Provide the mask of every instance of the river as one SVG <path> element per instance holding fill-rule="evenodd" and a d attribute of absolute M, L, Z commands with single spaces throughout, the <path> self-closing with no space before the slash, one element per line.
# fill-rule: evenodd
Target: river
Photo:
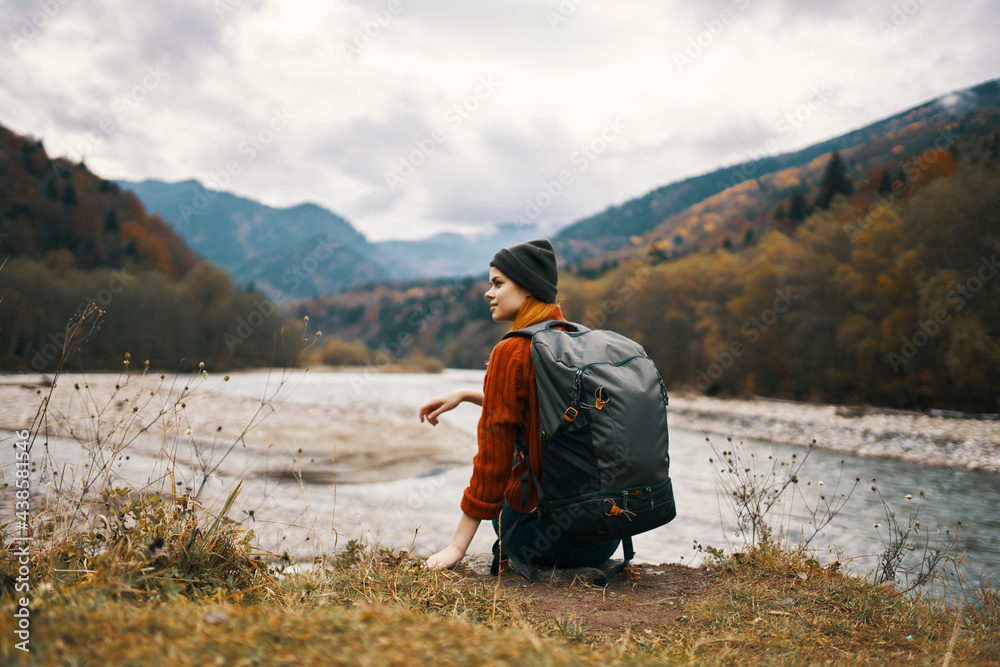
<path fill-rule="evenodd" d="M 201 498 L 213 508 L 243 479 L 243 490 L 230 516 L 254 529 L 265 548 L 304 559 L 345 547 L 347 540 L 358 538 L 425 556 L 447 545 L 459 518 L 459 501 L 470 476 L 479 408 L 466 404 L 443 416 L 438 428 L 417 422 L 417 407 L 432 396 L 462 386 L 481 386 L 483 371 L 448 370 L 440 374 L 395 374 L 370 372 L 296 372 L 269 405 L 275 412 L 224 459 L 218 442 L 209 454 L 224 463 L 206 485 Z M 787 491 L 777 508 L 774 524 L 796 537 L 807 516 L 806 502 L 815 503 L 820 494 L 833 498 L 858 485 L 842 510 L 810 543 L 820 561 L 826 563 L 842 557 L 853 572 L 870 573 L 889 533 L 883 503 L 871 489 L 872 479 L 904 528 L 912 510 L 919 507 L 920 535 L 953 535 L 959 519 L 964 574 L 971 582 L 1000 571 L 1000 478 L 990 473 L 927 466 L 893 460 L 853 457 L 814 448 L 798 473 L 798 486 Z M 723 435 L 707 435 L 672 427 L 670 434 L 671 471 L 679 515 L 671 524 L 634 538 L 638 561 L 698 563 L 704 557 L 695 544 L 738 550 L 743 545 L 730 510 L 720 494 L 715 473 L 722 466 L 713 447 L 751 454 L 759 472 L 765 472 L 769 460 L 790 462 L 806 455 L 806 448 L 751 442 L 730 444 Z M 228 424 L 247 422 L 261 396 L 277 383 L 274 372 L 235 372 L 226 383 L 214 375 L 202 401 L 207 412 L 185 418 L 196 439 L 200 430 L 228 434 Z M 118 461 L 122 480 L 160 479 L 153 471 L 162 465 L 163 437 L 134 441 L 131 459 Z M 11 420 L 28 420 L 35 391 L 19 393 L 11 383 L 2 387 L 5 406 L 22 406 Z M 64 435 L 50 446 L 61 467 L 81 462 L 79 444 Z M 488 553 L 494 538 L 491 527 L 484 523 L 475 537 L 469 553 Z M 86 379 L 99 396 L 116 376 L 88 375 Z M 3 447 L 0 459 L 5 475 L 13 469 L 12 447 Z M 58 391 L 68 392 L 83 376 L 62 377 Z M 6 442 L 21 423 L 3 423 L 0 439 Z M 196 458 L 180 456 L 174 468 L 181 470 Z M 377 461 L 366 471 L 365 460 Z"/>

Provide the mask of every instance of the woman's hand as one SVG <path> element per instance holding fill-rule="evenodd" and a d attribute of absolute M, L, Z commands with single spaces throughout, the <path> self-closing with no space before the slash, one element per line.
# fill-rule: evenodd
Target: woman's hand
<path fill-rule="evenodd" d="M 439 416 L 443 413 L 453 409 L 465 400 L 482 406 L 483 396 L 481 391 L 465 390 L 456 390 L 435 397 L 419 408 L 419 416 L 421 423 L 425 420 L 432 425 L 437 425 Z"/>
<path fill-rule="evenodd" d="M 424 562 L 423 567 L 430 570 L 435 570 L 446 569 L 454 566 L 464 557 L 464 553 L 454 546 L 450 545 L 443 550 L 431 556 Z"/>
<path fill-rule="evenodd" d="M 432 570 L 446 569 L 455 565 L 464 557 L 480 524 L 480 520 L 472 518 L 463 512 L 453 540 L 448 547 L 430 557 L 424 562 L 423 567 Z"/>

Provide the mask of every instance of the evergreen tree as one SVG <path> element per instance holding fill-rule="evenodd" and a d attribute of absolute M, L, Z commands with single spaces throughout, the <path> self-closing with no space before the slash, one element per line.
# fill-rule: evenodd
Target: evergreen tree
<path fill-rule="evenodd" d="M 884 196 L 890 194 L 892 190 L 892 179 L 887 168 L 884 168 L 882 174 L 881 180 L 877 190 L 878 193 Z"/>
<path fill-rule="evenodd" d="M 119 230 L 119 226 L 115 209 L 110 209 L 106 215 L 104 228 L 106 232 L 117 233 Z"/>
<path fill-rule="evenodd" d="M 71 206 L 77 204 L 78 200 L 77 194 L 74 186 L 72 182 L 70 182 L 64 187 L 62 195 L 62 202 Z"/>
<path fill-rule="evenodd" d="M 908 189 L 907 184 L 907 179 L 904 171 L 901 166 L 897 171 L 896 181 L 900 182 L 901 186 L 899 194 L 905 194 Z"/>
<path fill-rule="evenodd" d="M 46 182 L 44 194 L 49 199 L 54 201 L 59 199 L 59 193 L 55 177 L 50 176 Z"/>
<path fill-rule="evenodd" d="M 834 151 L 828 163 L 820 184 L 820 188 L 814 202 L 815 207 L 822 209 L 828 209 L 833 198 L 837 194 L 849 195 L 855 191 L 847 175 L 846 168 L 838 151 Z"/>
<path fill-rule="evenodd" d="M 787 218 L 790 220 L 799 222 L 805 219 L 811 211 L 805 195 L 801 192 L 796 192 L 789 199 Z"/>

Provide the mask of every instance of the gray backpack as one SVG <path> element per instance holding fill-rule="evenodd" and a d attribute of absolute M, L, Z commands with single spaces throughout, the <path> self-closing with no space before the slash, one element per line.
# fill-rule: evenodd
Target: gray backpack
<path fill-rule="evenodd" d="M 622 539 L 625 561 L 598 579 L 603 584 L 627 567 L 634 556 L 631 537 L 666 524 L 677 516 L 668 466 L 667 393 L 655 365 L 638 343 L 611 331 L 589 329 L 578 324 L 548 320 L 506 335 L 529 337 L 540 413 L 542 456 L 541 478 L 527 465 L 539 496 L 539 508 L 567 533 L 592 540 Z M 524 438 L 518 438 L 517 451 L 529 461 Z M 522 478 L 522 504 L 525 500 L 528 480 Z M 513 563 L 524 572 L 523 564 Z"/>

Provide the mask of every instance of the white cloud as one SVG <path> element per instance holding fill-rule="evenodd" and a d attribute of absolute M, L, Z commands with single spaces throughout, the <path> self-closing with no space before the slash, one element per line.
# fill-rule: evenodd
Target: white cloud
<path fill-rule="evenodd" d="M 220 17 L 211 2 L 188 1 L 142 5 L 115 0 L 91 3 L 56 0 L 60 9 L 26 39 L 16 38 L 40 14 L 38 0 L 16 0 L 0 10 L 2 25 L 15 26 L 0 45 L 0 124 L 43 138 L 52 154 L 72 154 L 89 145 L 87 164 L 105 177 L 181 179 L 219 174 L 233 160 L 239 168 L 228 189 L 276 206 L 315 201 L 347 217 L 371 239 L 406 238 L 506 221 L 563 169 L 573 169 L 573 183 L 542 212 L 540 220 L 568 222 L 675 180 L 740 160 L 776 133 L 779 120 L 813 100 L 817 87 L 830 93 L 793 132 L 776 135 L 789 150 L 839 134 L 946 92 L 996 76 L 999 6 L 986 0 L 955 5 L 925 2 L 888 34 L 880 26 L 901 3 L 852 0 L 768 5 L 747 0 L 593 3 L 521 0 L 480 2 L 265 0 L 222 0 L 234 6 Z M 616 117 L 628 126 L 584 172 L 571 165 L 571 157 Z M 392 192 L 384 177 L 437 131 L 445 133 L 419 167 Z M 122 116 L 120 103 L 147 77 L 150 66 L 170 73 Z M 249 155 L 245 141 L 262 133 L 277 110 L 292 116 L 286 127 Z M 484 76 L 500 83 L 494 91 L 468 104 Z M 93 131 L 110 115 L 116 128 L 93 143 Z"/>

